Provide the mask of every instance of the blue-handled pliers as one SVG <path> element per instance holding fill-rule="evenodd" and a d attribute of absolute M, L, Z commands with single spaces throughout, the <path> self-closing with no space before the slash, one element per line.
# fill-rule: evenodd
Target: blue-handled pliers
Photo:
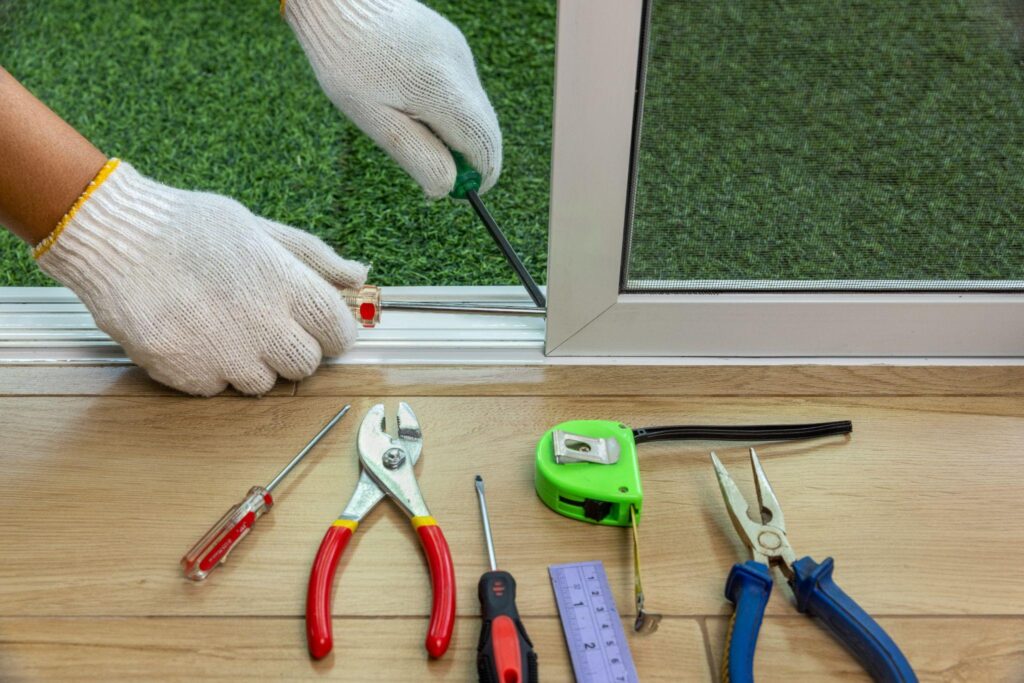
<path fill-rule="evenodd" d="M 754 522 L 749 515 L 750 506 L 715 453 L 711 456 L 724 500 L 734 527 L 753 556 L 753 560 L 733 565 L 726 584 L 725 595 L 736 607 L 729 626 L 721 673 L 723 683 L 747 683 L 753 681 L 753 660 L 759 630 L 773 584 L 770 568 L 774 564 L 780 567 L 795 595 L 798 610 L 819 618 L 838 640 L 847 647 L 877 682 L 916 682 L 917 678 L 905 657 L 895 643 L 875 621 L 832 581 L 833 559 L 829 556 L 820 565 L 808 556 L 798 560 L 787 539 L 782 509 L 752 447 L 750 451 L 762 523 Z"/>

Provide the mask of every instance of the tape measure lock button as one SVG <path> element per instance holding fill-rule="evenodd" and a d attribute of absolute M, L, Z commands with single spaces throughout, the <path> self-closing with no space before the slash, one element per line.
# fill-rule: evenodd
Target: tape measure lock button
<path fill-rule="evenodd" d="M 590 499 L 574 499 L 563 496 L 559 496 L 557 511 L 568 516 L 577 517 L 582 509 L 583 518 L 589 521 L 599 523 L 613 514 L 617 510 L 613 502 Z"/>

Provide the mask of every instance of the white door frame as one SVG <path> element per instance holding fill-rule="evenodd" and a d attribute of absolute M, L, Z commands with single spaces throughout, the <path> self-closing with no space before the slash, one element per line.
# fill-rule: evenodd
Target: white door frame
<path fill-rule="evenodd" d="M 559 0 L 548 275 L 548 320 L 545 349 L 549 356 L 776 357 L 811 358 L 1018 357 L 1024 349 L 1024 295 L 978 292 L 938 293 L 802 293 L 620 294 L 631 164 L 634 111 L 638 89 L 644 0 Z"/>

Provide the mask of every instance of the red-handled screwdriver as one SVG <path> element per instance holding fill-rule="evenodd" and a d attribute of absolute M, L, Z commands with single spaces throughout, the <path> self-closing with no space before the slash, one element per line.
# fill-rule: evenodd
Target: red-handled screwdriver
<path fill-rule="evenodd" d="M 220 563 L 224 562 L 233 547 L 248 534 L 257 519 L 270 510 L 274 503 L 272 491 L 338 422 L 351 408 L 346 404 L 278 474 L 266 487 L 253 486 L 242 501 L 228 510 L 225 514 L 188 552 L 180 561 L 186 578 L 197 581 L 205 579 Z"/>
<path fill-rule="evenodd" d="M 538 679 L 538 669 L 537 656 L 519 616 L 515 602 L 516 594 L 516 583 L 511 574 L 497 569 L 482 477 L 478 474 L 474 480 L 480 505 L 491 570 L 481 576 L 478 586 L 478 593 L 481 604 L 483 621 L 478 648 L 477 663 L 480 683 L 536 683 Z"/>

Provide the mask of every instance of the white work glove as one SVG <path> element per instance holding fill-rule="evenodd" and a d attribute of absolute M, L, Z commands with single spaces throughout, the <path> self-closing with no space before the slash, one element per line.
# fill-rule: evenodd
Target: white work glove
<path fill-rule="evenodd" d="M 439 14 L 415 0 L 285 0 L 282 10 L 310 61 L 321 86 L 333 103 L 397 162 L 420 184 L 430 198 L 442 198 L 452 190 L 457 170 L 449 149 L 461 152 L 472 167 L 482 174 L 481 194 L 496 183 L 502 167 L 501 131 L 494 111 L 480 83 L 469 46 L 460 30 Z"/>
<path fill-rule="evenodd" d="M 341 258 L 315 236 L 256 216 L 232 199 L 214 194 L 174 189 L 144 177 L 128 164 L 111 160 L 53 233 L 34 250 L 40 268 L 75 292 L 93 315 L 97 326 L 123 346 L 128 355 L 157 381 L 187 393 L 207 396 L 217 394 L 231 384 L 242 393 L 260 395 L 273 388 L 278 375 L 295 381 L 315 372 L 323 355 L 337 355 L 356 341 L 356 322 L 336 287 L 356 288 L 364 284 L 367 266 Z"/>

